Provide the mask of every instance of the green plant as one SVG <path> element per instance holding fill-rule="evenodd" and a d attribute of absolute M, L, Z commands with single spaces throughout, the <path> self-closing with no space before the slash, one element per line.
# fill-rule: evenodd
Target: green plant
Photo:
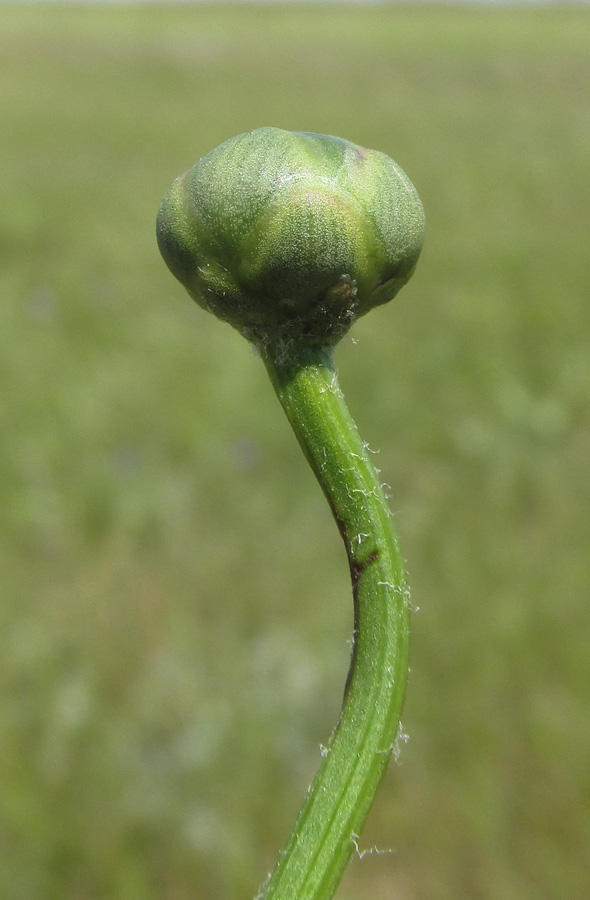
<path fill-rule="evenodd" d="M 173 183 L 160 208 L 157 225 L 158 241 L 165 262 L 198 303 L 235 327 L 258 348 L 279 399 L 306 456 L 328 500 L 345 545 L 351 571 L 355 621 L 352 660 L 340 717 L 285 851 L 260 896 L 268 900 L 326 900 L 333 896 L 363 827 L 378 786 L 398 738 L 407 674 L 409 595 L 403 561 L 382 487 L 340 391 L 332 360 L 333 348 L 359 316 L 392 298 L 412 274 L 422 246 L 424 218 L 420 199 L 408 178 L 388 156 L 333 137 L 263 128 L 226 141 Z"/>

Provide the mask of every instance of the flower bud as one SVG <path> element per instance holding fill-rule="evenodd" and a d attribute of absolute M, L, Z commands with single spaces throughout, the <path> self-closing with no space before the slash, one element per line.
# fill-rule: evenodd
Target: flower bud
<path fill-rule="evenodd" d="M 165 262 L 198 304 L 230 323 L 256 344 L 293 340 L 321 346 L 335 344 L 358 316 L 391 299 L 412 275 L 423 243 L 424 213 L 418 194 L 404 172 L 386 155 L 331 136 L 289 132 L 275 128 L 261 128 L 224 142 L 175 181 L 162 202 L 157 221 L 158 244 Z"/>

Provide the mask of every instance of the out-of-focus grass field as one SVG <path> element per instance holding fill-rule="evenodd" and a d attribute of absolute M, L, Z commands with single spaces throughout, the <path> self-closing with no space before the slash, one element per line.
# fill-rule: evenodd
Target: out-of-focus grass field
<path fill-rule="evenodd" d="M 412 673 L 403 724 L 411 739 L 385 781 L 361 844 L 394 851 L 354 860 L 339 891 L 341 900 L 586 900 L 590 878 L 589 546 L 590 334 L 588 229 L 590 204 L 590 11 L 586 9 L 230 8 L 118 8 L 0 7 L 0 372 L 0 635 L 0 895 L 7 900 L 234 900 L 251 896 L 279 854 L 338 712 L 348 663 L 351 605 L 346 560 L 327 507 L 297 447 L 258 359 L 239 335 L 195 307 L 160 262 L 153 222 L 162 195 L 174 177 L 227 137 L 263 124 L 336 134 L 392 154 L 417 185 L 428 215 L 427 244 L 415 278 L 394 303 L 367 316 L 336 354 L 343 386 L 362 434 L 379 453 L 411 574 L 414 603 Z"/>

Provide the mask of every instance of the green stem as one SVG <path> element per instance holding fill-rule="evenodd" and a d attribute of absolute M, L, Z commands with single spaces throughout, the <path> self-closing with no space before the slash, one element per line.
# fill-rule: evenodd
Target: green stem
<path fill-rule="evenodd" d="M 398 736 L 408 670 L 409 596 L 404 565 L 393 526 L 393 521 L 378 476 L 347 408 L 328 351 L 300 347 L 287 358 L 262 352 L 273 386 L 303 450 L 327 498 L 345 544 L 350 566 L 354 600 L 354 630 L 352 660 L 340 717 L 288 843 L 278 865 L 260 894 L 261 900 L 328 900 L 333 896 L 360 835 Z"/>

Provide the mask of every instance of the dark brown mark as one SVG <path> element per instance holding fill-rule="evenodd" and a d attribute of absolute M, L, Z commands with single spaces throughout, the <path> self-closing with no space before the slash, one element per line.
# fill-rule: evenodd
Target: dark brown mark
<path fill-rule="evenodd" d="M 347 696 L 356 663 L 356 652 L 357 648 L 356 637 L 358 633 L 360 624 L 360 618 L 358 598 L 358 589 L 360 580 L 365 570 L 374 562 L 378 560 L 379 556 L 379 550 L 375 549 L 366 559 L 360 562 L 353 559 L 347 545 L 347 551 L 349 558 L 353 593 L 354 613 L 354 623 L 352 641 L 351 661 L 344 689 L 344 699 Z"/>

